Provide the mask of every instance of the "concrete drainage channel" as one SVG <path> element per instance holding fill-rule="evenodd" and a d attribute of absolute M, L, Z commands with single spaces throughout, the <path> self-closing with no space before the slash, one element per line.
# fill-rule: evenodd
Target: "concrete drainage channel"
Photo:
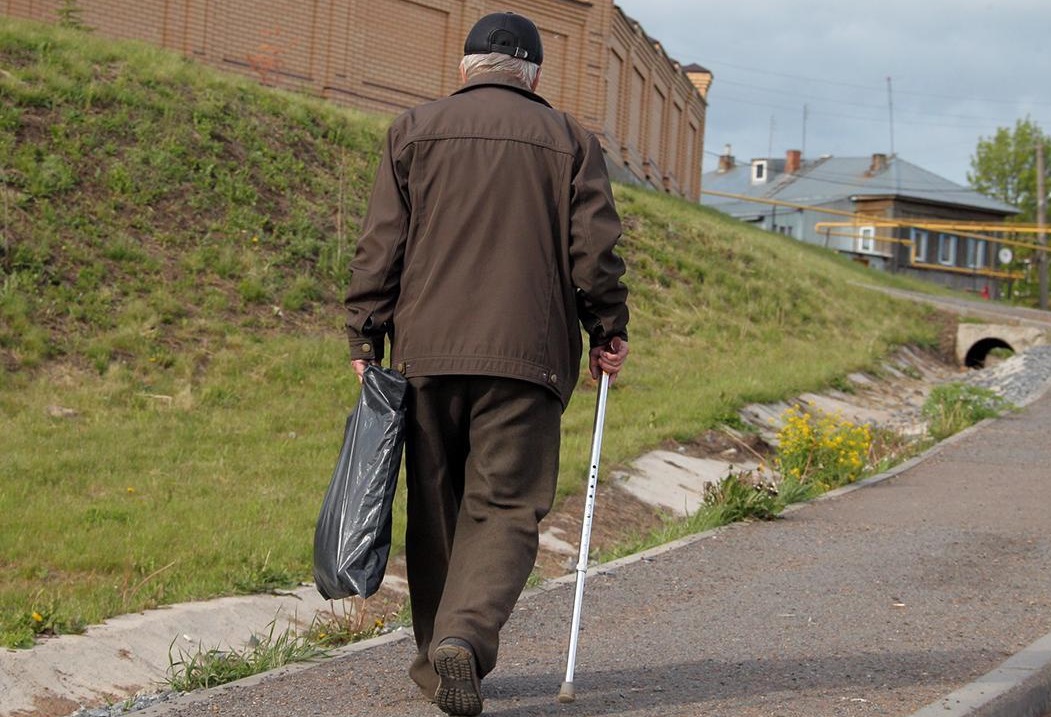
<path fill-rule="evenodd" d="M 220 643 L 234 646 L 252 631 L 276 619 L 280 630 L 284 624 L 308 624 L 315 612 L 332 609 L 310 586 L 285 596 L 258 596 L 189 604 L 116 618 L 82 636 L 69 636 L 47 641 L 31 651 L 7 651 L 0 654 L 0 714 L 77 715 L 81 717 L 114 717 L 173 697 L 172 693 L 149 694 L 150 687 L 164 682 L 171 642 L 188 650 L 200 642 L 207 648 Z M 1036 396 L 1051 381 L 1051 347 L 1039 347 L 983 371 L 965 374 L 905 349 L 885 365 L 880 379 L 860 374 L 849 377 L 854 391 L 804 395 L 789 403 L 747 407 L 741 415 L 771 440 L 782 412 L 796 402 L 820 411 L 838 412 L 851 420 L 889 426 L 905 433 L 922 431 L 920 408 L 930 386 L 948 380 L 963 380 L 995 389 L 1019 405 Z M 991 673 L 916 713 L 913 717 L 1040 717 L 1051 712 L 1051 638 L 1050 634 L 1014 656 Z M 638 497 L 669 512 L 683 513 L 696 508 L 706 482 L 721 480 L 730 465 L 743 469 L 742 455 L 700 462 L 674 450 L 645 455 L 616 479 L 618 484 Z M 401 636 L 393 634 L 352 646 L 355 652 Z M 77 709 L 81 704 L 113 703 L 110 708 Z M 126 697 L 138 689 L 144 692 L 135 700 Z M 892 389 L 879 385 L 890 381 Z"/>

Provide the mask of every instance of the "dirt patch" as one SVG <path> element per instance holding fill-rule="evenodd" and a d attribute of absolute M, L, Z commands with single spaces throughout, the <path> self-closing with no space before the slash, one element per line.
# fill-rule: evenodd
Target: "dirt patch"
<path fill-rule="evenodd" d="M 80 706 L 76 701 L 50 694 L 36 695 L 33 699 L 33 710 L 19 710 L 11 713 L 11 717 L 61 717 L 75 712 Z"/>

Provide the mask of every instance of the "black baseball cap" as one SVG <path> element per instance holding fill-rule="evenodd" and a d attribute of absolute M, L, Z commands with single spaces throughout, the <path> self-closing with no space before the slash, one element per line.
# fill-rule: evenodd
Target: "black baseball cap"
<path fill-rule="evenodd" d="M 495 53 L 502 53 L 541 65 L 543 58 L 543 50 L 539 31 L 533 22 L 524 16 L 509 12 L 489 14 L 483 17 L 472 27 L 465 41 L 464 55 Z"/>

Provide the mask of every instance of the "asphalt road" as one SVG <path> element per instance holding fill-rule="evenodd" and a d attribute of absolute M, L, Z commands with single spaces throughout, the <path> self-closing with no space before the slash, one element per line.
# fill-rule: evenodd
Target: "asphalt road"
<path fill-rule="evenodd" d="M 588 578 L 573 705 L 555 703 L 563 673 L 572 601 L 572 582 L 550 585 L 523 598 L 504 632 L 500 663 L 483 685 L 487 714 L 517 717 L 540 715 L 663 717 L 674 715 L 820 717 L 866 715 L 907 716 L 963 687 L 1051 631 L 1051 393 L 1022 411 L 968 430 L 890 476 L 797 508 L 778 521 L 733 525 L 678 546 L 594 570 Z M 187 697 L 143 710 L 142 717 L 200 717 L 206 715 L 272 717 L 434 716 L 439 710 L 422 699 L 405 673 L 413 651 L 412 640 L 387 638 L 367 649 L 357 647 L 333 659 Z"/>

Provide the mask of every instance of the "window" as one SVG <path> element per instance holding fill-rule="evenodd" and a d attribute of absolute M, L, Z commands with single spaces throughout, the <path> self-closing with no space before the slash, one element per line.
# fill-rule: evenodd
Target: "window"
<path fill-rule="evenodd" d="M 938 260 L 940 264 L 951 266 L 956 264 L 956 253 L 957 237 L 953 235 L 943 234 L 939 234 L 938 247 Z"/>
<path fill-rule="evenodd" d="M 929 261 L 928 254 L 928 232 L 913 228 L 910 233 L 914 248 L 914 261 L 918 263 L 926 263 Z"/>
<path fill-rule="evenodd" d="M 970 268 L 980 269 L 985 267 L 986 263 L 985 259 L 986 255 L 986 240 L 967 239 L 967 266 Z"/>
<path fill-rule="evenodd" d="M 752 183 L 765 183 L 767 176 L 767 162 L 764 160 L 754 160 L 752 166 Z"/>
<path fill-rule="evenodd" d="M 875 253 L 876 249 L 875 232 L 875 227 L 871 226 L 864 226 L 859 228 L 858 235 L 858 251 L 861 253 Z"/>

